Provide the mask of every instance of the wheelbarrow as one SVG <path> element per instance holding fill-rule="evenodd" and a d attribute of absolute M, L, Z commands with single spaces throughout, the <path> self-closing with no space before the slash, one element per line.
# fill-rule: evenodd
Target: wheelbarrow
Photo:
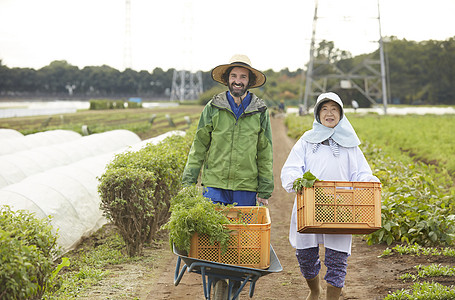
<path fill-rule="evenodd" d="M 245 286 L 249 283 L 249 298 L 253 297 L 256 281 L 261 277 L 273 273 L 282 272 L 282 267 L 278 258 L 271 244 L 270 246 L 270 266 L 266 269 L 258 269 L 214 262 L 188 257 L 186 253 L 177 250 L 174 245 L 173 251 L 178 257 L 176 265 L 174 280 L 175 287 L 180 283 L 185 271 L 196 273 L 202 275 L 202 280 L 204 295 L 207 300 L 211 300 L 211 293 L 212 285 L 214 288 L 214 300 L 236 300 Z"/>

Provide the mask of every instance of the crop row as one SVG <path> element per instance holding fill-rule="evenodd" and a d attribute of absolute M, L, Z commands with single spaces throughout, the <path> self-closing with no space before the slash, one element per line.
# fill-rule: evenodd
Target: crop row
<path fill-rule="evenodd" d="M 49 130 L 60 129 L 71 130 L 82 134 L 82 126 L 86 125 L 92 133 L 98 133 L 118 129 L 123 129 L 132 131 L 139 135 L 143 140 L 162 134 L 170 130 L 184 130 L 188 128 L 188 120 L 193 123 L 197 120 L 202 109 L 200 106 L 184 105 L 178 107 L 160 108 L 146 109 L 148 108 L 121 110 L 85 110 L 74 113 L 50 116 L 37 116 L 8 118 L 0 119 L 0 128 L 8 128 L 17 130 L 24 134 L 29 134 Z"/>

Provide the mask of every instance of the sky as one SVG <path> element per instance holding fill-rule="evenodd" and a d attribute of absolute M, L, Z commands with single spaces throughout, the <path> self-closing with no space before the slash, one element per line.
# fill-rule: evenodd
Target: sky
<path fill-rule="evenodd" d="M 263 70 L 272 69 L 276 71 L 287 68 L 292 71 L 302 68 L 308 63 L 315 13 L 315 0 L 283 0 L 279 1 L 257 0 L 166 0 L 162 1 L 144 0 L 130 0 L 130 39 L 126 38 L 126 0 L 0 0 L 0 59 L 4 66 L 39 69 L 56 60 L 65 60 L 70 64 L 78 67 L 107 65 L 122 71 L 128 66 L 137 71 L 145 70 L 150 72 L 157 67 L 167 70 L 171 68 L 207 71 L 218 65 L 227 63 L 232 55 L 239 53 L 248 55 L 253 67 Z M 384 38 L 390 36 L 419 42 L 427 40 L 444 40 L 455 36 L 455 0 L 379 0 L 379 12 L 377 0 L 319 0 L 315 33 L 316 44 L 322 40 L 334 41 L 336 48 L 348 51 L 355 55 L 372 52 L 377 49 L 380 32 Z M 125 57 L 125 49 L 131 49 L 131 64 Z"/>

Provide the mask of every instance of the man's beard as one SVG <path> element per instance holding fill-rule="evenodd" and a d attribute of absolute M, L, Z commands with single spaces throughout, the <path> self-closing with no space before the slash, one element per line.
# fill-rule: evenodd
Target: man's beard
<path fill-rule="evenodd" d="M 237 97 L 239 97 L 245 94 L 247 90 L 247 87 L 243 86 L 239 89 L 235 90 L 233 87 L 233 83 L 232 82 L 229 86 L 229 90 L 232 96 Z"/>

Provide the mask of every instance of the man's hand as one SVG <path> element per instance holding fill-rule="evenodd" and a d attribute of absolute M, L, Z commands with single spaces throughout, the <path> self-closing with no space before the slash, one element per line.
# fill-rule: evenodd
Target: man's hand
<path fill-rule="evenodd" d="M 261 198 L 257 197 L 257 201 L 261 204 L 266 205 L 268 205 L 268 199 Z"/>

